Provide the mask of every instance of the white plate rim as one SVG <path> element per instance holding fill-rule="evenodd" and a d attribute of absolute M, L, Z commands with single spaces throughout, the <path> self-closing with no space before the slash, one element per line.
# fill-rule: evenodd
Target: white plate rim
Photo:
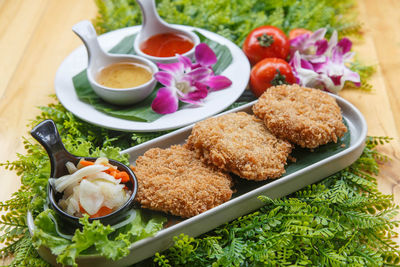
<path fill-rule="evenodd" d="M 208 38 L 225 45 L 230 49 L 233 59 L 231 64 L 222 74 L 228 77 L 233 81 L 232 86 L 226 89 L 210 93 L 206 99 L 204 105 L 200 107 L 192 107 L 179 110 L 172 114 L 165 115 L 159 119 L 153 122 L 140 122 L 123 119 L 111 116 L 95 109 L 93 106 L 78 99 L 72 81 L 72 77 L 82 71 L 87 65 L 87 53 L 84 45 L 79 46 L 66 57 L 59 67 L 56 74 L 54 84 L 57 97 L 63 106 L 69 111 L 79 118 L 94 125 L 114 130 L 133 132 L 155 132 L 176 129 L 199 121 L 216 114 L 224 110 L 237 100 L 246 88 L 250 75 L 250 64 L 247 58 L 239 47 L 229 40 L 215 33 L 202 29 L 194 27 L 181 25 L 175 25 L 187 30 L 196 30 Z M 108 50 L 125 37 L 140 30 L 140 26 L 133 26 L 112 31 L 99 36 L 99 41 L 104 50 Z"/>

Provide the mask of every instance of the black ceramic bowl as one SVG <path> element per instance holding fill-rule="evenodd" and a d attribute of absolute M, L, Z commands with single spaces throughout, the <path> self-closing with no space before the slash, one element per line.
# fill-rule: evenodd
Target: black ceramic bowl
<path fill-rule="evenodd" d="M 68 152 L 63 145 L 55 124 L 52 120 L 45 120 L 32 129 L 31 134 L 45 149 L 50 159 L 51 165 L 51 178 L 58 178 L 69 173 L 66 167 L 68 161 L 77 165 L 81 158 L 90 161 L 94 161 L 98 158 L 90 157 L 83 157 L 75 156 Z M 117 210 L 105 216 L 94 218 L 90 218 L 89 221 L 98 220 L 105 225 L 113 225 L 125 219 L 128 210 L 133 207 L 138 185 L 136 176 L 128 166 L 117 161 L 109 159 L 110 164 L 117 166 L 118 170 L 127 172 L 131 180 L 126 185 L 132 193 L 127 202 Z M 58 205 L 58 201 L 62 198 L 63 194 L 55 191 L 50 183 L 48 186 L 48 199 L 50 206 L 59 216 L 63 225 L 67 231 L 82 227 L 79 222 L 79 218 L 71 215 L 62 210 Z"/>

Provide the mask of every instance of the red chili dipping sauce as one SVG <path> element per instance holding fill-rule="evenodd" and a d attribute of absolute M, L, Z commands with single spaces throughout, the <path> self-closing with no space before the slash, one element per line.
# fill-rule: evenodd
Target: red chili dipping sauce
<path fill-rule="evenodd" d="M 145 41 L 139 46 L 142 52 L 151 56 L 162 57 L 171 57 L 177 54 L 182 54 L 187 52 L 193 48 L 194 44 L 190 38 L 186 36 L 181 34 L 169 33 L 165 33 L 161 34 L 158 34 L 151 37 Z"/>

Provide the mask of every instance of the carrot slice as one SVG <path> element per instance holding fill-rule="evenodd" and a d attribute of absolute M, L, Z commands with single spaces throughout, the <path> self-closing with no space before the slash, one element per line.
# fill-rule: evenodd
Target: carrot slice
<path fill-rule="evenodd" d="M 110 167 L 110 168 L 107 169 L 102 172 L 104 172 L 108 174 L 109 174 L 114 171 L 116 170 L 114 169 Z"/>
<path fill-rule="evenodd" d="M 110 214 L 113 210 L 105 206 L 101 207 L 97 213 L 89 216 L 89 218 L 95 218 L 104 216 Z M 88 214 L 86 210 L 79 204 L 80 212 L 83 214 Z"/>
<path fill-rule="evenodd" d="M 117 179 L 121 179 L 121 182 L 124 183 L 128 182 L 129 180 L 129 176 L 127 172 L 123 171 L 119 172 L 115 177 Z"/>
<path fill-rule="evenodd" d="M 94 165 L 94 162 L 84 160 L 80 160 L 80 162 L 79 163 L 83 166 L 87 166 Z"/>
<path fill-rule="evenodd" d="M 88 214 L 84 208 L 79 204 L 79 208 L 81 213 L 84 214 Z"/>
<path fill-rule="evenodd" d="M 113 210 L 105 206 L 101 207 L 97 213 L 90 216 L 90 218 L 95 218 L 105 216 L 111 213 Z"/>
<path fill-rule="evenodd" d="M 114 170 L 109 173 L 111 175 L 116 179 L 119 179 L 117 177 L 118 173 L 119 172 Z"/>
<path fill-rule="evenodd" d="M 117 168 L 111 165 L 112 166 L 105 164 L 101 164 L 107 167 L 109 168 L 103 172 L 105 172 L 109 174 L 112 170 L 113 171 L 117 170 Z"/>

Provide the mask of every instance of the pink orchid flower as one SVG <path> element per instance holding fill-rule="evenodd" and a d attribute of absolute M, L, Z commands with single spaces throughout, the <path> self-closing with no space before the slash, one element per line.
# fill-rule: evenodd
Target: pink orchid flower
<path fill-rule="evenodd" d="M 352 43 L 348 38 L 344 38 L 338 41 L 337 31 L 334 31 L 329 41 L 323 38 L 327 30 L 323 28 L 313 33 L 312 35 L 306 34 L 301 35 L 291 40 L 291 49 L 292 55 L 290 63 L 299 84 L 305 86 L 323 89 L 337 94 L 343 87 L 346 81 L 352 81 L 356 86 L 360 86 L 360 78 L 359 74 L 350 70 L 347 66 L 350 62 L 355 53 L 350 52 Z"/>
<path fill-rule="evenodd" d="M 343 53 L 344 50 L 338 45 L 332 49 L 332 54 L 328 57 L 327 57 L 325 62 L 314 67 L 316 72 L 320 73 L 320 78 L 326 89 L 334 93 L 338 93 L 343 87 L 346 81 L 352 81 L 356 86 L 360 86 L 360 77 L 358 73 L 350 70 L 346 65 L 346 61 L 350 59 L 354 54 L 350 52 L 346 53 Z"/>
<path fill-rule="evenodd" d="M 291 68 L 292 66 L 293 73 L 296 78 L 298 84 L 302 86 L 308 87 L 317 88 L 320 86 L 319 77 L 319 73 L 315 72 L 313 67 L 311 63 L 310 63 L 306 60 L 301 58 L 299 51 L 296 51 L 293 56 L 290 62 Z"/>
<path fill-rule="evenodd" d="M 327 50 L 329 45 L 327 40 L 324 37 L 326 33 L 326 28 L 322 28 L 311 34 L 303 34 L 295 38 L 290 40 L 291 54 L 291 58 L 297 50 L 299 51 L 301 58 L 307 60 L 311 62 L 321 62 L 323 59 L 323 55 Z"/>
<path fill-rule="evenodd" d="M 162 70 L 154 74 L 155 79 L 165 86 L 159 89 L 155 98 L 152 103 L 152 109 L 156 112 L 162 114 L 168 114 L 177 111 L 180 101 L 191 104 L 197 105 L 201 105 L 203 99 L 207 97 L 208 93 L 213 90 L 220 90 L 229 87 L 232 83 L 227 77 L 220 75 L 214 75 L 212 67 L 217 61 L 217 57 L 210 47 L 206 43 L 202 43 L 195 47 L 195 56 L 196 62 L 194 63 L 187 57 L 178 55 L 178 62 L 169 64 L 164 64 L 158 63 L 158 67 Z"/>

